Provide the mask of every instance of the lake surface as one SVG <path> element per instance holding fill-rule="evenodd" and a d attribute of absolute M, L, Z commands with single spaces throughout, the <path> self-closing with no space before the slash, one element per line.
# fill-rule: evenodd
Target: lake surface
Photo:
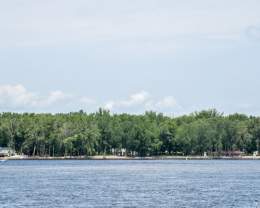
<path fill-rule="evenodd" d="M 221 208 L 226 207 L 260 207 L 260 161 L 222 161 L 218 160 L 198 161 L 168 161 L 164 160 L 148 161 L 86 161 L 75 160 L 69 161 L 27 161 L 12 161 L 0 162 L 0 208 L 25 207 L 99 207 L 174 207 L 180 208 L 185 207 L 217 207 Z"/>

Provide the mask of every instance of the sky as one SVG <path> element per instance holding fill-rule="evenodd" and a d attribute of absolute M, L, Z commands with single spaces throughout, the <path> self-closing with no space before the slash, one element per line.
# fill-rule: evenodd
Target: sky
<path fill-rule="evenodd" d="M 12 0 L 6 1 L 0 0 L 0 112 L 48 112 L 52 113 L 76 111 L 82 109 L 87 112 L 94 112 L 100 107 L 107 109 L 114 113 L 142 113 L 149 110 L 160 112 L 170 115 L 181 115 L 204 109 L 215 108 L 219 111 L 227 114 L 236 112 L 260 116 L 260 0 L 183 0 L 73 0 Z"/>

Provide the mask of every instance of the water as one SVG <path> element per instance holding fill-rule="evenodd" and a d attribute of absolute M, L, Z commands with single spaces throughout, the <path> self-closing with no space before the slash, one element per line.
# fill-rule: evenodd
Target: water
<path fill-rule="evenodd" d="M 209 207 L 217 207 L 221 208 L 226 207 L 260 207 L 260 161 L 156 161 L 76 161 L 8 161 L 0 163 L 0 208 L 25 207 L 66 207 L 150 207 L 196 207 L 200 208 Z"/>

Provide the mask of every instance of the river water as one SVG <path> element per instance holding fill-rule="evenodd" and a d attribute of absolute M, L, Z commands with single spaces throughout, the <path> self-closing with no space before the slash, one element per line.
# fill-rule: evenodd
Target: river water
<path fill-rule="evenodd" d="M 23 160 L 19 161 L 12 161 L 0 162 L 0 208 L 25 207 L 60 207 L 64 208 L 69 207 L 139 207 L 174 207 L 178 208 L 187 207 L 196 207 L 200 208 L 209 207 L 233 207 L 237 208 L 241 207 L 260 207 L 260 161 L 231 161 L 227 160 L 187 161 L 161 160 L 147 161 L 143 160 L 133 161 L 105 161 L 83 160 L 49 161 L 30 161 Z"/>

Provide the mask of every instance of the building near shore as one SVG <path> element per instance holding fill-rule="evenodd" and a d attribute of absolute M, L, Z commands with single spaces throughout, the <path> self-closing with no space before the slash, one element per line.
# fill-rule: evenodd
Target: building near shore
<path fill-rule="evenodd" d="M 15 155 L 15 151 L 8 147 L 0 147 L 0 157 L 9 157 Z"/>

